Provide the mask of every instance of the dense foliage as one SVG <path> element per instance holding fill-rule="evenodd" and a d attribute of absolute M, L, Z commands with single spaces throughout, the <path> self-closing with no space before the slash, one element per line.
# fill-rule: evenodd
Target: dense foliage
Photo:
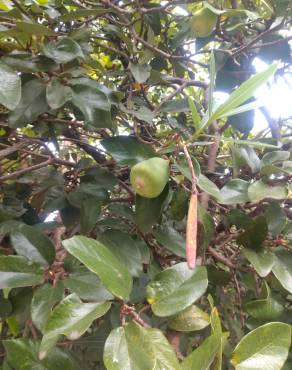
<path fill-rule="evenodd" d="M 290 51 L 292 8 L 290 0 L 147 1 L 143 0 L 0 0 L 0 185 L 1 189 L 0 208 L 0 366 L 2 370 L 83 370 L 96 369 L 119 370 L 149 370 L 292 369 L 292 355 L 290 351 L 292 315 L 292 201 L 291 196 L 292 158 L 291 153 L 292 121 L 290 117 L 273 118 L 264 99 L 255 99 L 256 90 L 267 83 L 271 86 L 279 81 L 288 83 L 292 72 Z M 261 112 L 269 125 L 261 130 L 253 128 L 256 110 Z M 255 72 L 255 57 L 266 63 L 261 72 Z M 226 100 L 218 99 L 219 92 L 224 92 Z"/>

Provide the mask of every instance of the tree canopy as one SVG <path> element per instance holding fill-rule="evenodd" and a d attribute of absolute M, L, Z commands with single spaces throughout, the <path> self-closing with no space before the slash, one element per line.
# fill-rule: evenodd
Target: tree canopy
<path fill-rule="evenodd" d="M 292 279 L 292 207 L 291 190 L 292 168 L 292 116 L 272 114 L 265 98 L 279 81 L 291 89 L 292 3 L 288 0 L 214 0 L 210 1 L 182 0 L 150 1 L 136 0 L 0 0 L 0 333 L 0 366 L 2 370 L 92 370 L 218 370 L 291 369 Z M 260 112 L 267 125 L 261 128 L 257 118 Z M 265 85 L 267 95 L 257 93 Z M 264 67 L 256 68 L 259 60 Z"/>

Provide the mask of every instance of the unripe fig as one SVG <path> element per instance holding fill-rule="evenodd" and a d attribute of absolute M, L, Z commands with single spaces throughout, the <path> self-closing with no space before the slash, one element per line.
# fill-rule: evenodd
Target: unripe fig
<path fill-rule="evenodd" d="M 168 161 L 158 157 L 154 157 L 147 160 L 141 162 L 133 166 L 131 170 L 130 176 L 130 180 L 131 184 L 136 192 L 141 196 L 147 198 L 154 198 L 158 196 L 163 190 L 165 186 L 168 181 L 169 175 L 169 165 Z"/>
<path fill-rule="evenodd" d="M 210 9 L 206 8 L 203 8 L 198 11 L 194 13 L 193 17 L 191 19 L 191 28 L 192 36 L 197 37 L 205 37 L 209 36 L 212 32 L 216 24 L 217 20 L 217 15 L 213 13 Z"/>

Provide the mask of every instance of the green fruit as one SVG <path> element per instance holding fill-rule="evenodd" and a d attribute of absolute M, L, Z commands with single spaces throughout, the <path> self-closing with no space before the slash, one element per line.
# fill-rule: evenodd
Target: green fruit
<path fill-rule="evenodd" d="M 206 8 L 203 8 L 198 11 L 194 13 L 193 17 L 191 19 L 191 32 L 193 37 L 199 37 L 201 38 L 209 36 L 212 32 L 216 24 L 217 20 L 217 15 L 213 13 L 210 9 Z"/>
<path fill-rule="evenodd" d="M 169 165 L 168 161 L 158 157 L 154 157 L 147 160 L 141 162 L 132 167 L 130 175 L 130 180 L 131 184 L 137 193 L 141 196 L 147 198 L 154 198 L 158 196 L 163 190 L 168 181 L 169 175 Z"/>

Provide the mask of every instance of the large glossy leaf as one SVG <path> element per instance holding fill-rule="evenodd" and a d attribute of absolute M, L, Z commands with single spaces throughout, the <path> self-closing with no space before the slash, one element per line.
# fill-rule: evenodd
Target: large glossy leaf
<path fill-rule="evenodd" d="M 179 370 L 180 368 L 179 364 L 172 348 L 160 330 L 151 328 L 147 329 L 144 328 L 134 322 L 130 322 L 124 328 L 120 327 L 112 331 L 106 342 L 104 352 L 104 362 L 107 370 L 150 370 L 148 369 L 157 370 L 163 369 L 166 370 Z"/>
<path fill-rule="evenodd" d="M 108 300 L 113 299 L 112 295 L 103 285 L 98 277 L 93 273 L 89 271 L 84 269 L 70 274 L 64 281 L 64 284 L 66 288 L 75 293 L 82 299 L 89 301 L 99 302 Z"/>
<path fill-rule="evenodd" d="M 140 142 L 135 138 L 127 136 L 115 136 L 115 137 L 102 140 L 101 143 L 108 153 L 121 165 L 133 165 L 144 160 L 157 156 L 151 146 Z"/>
<path fill-rule="evenodd" d="M 34 263 L 23 257 L 19 256 L 0 256 L 0 289 L 22 287 L 35 285 L 43 282 L 43 277 L 44 269 L 38 264 Z"/>
<path fill-rule="evenodd" d="M 72 91 L 70 87 L 68 86 L 63 85 L 59 80 L 55 79 L 54 78 L 47 86 L 46 91 L 46 95 L 47 101 L 49 105 L 52 109 L 57 109 L 63 106 L 67 101 L 71 100 L 72 96 Z"/>
<path fill-rule="evenodd" d="M 135 219 L 136 223 L 142 232 L 146 233 L 150 232 L 153 225 L 158 222 L 161 216 L 163 210 L 167 202 L 169 193 L 169 188 L 167 184 L 163 191 L 158 197 L 154 198 L 146 198 L 136 195 L 135 214 Z"/>
<path fill-rule="evenodd" d="M 248 191 L 249 183 L 243 180 L 239 179 L 231 179 L 221 190 L 221 200 L 220 202 L 224 204 L 231 204 L 244 203 L 248 201 L 248 197 L 247 192 Z"/>
<path fill-rule="evenodd" d="M 237 239 L 238 244 L 240 244 L 247 248 L 255 250 L 260 251 L 262 244 L 265 240 L 267 236 L 268 231 L 265 217 L 261 216 L 251 221 L 251 223 L 246 229 Z"/>
<path fill-rule="evenodd" d="M 21 97 L 21 82 L 20 78 L 17 73 L 13 71 L 10 67 L 3 63 L 0 63 L 0 104 L 4 105 L 7 108 L 11 110 L 15 109 L 19 102 Z"/>
<path fill-rule="evenodd" d="M 62 300 L 54 309 L 49 316 L 46 324 L 44 328 L 44 335 L 42 339 L 39 351 L 39 358 L 42 359 L 46 357 L 48 353 L 55 345 L 61 335 L 66 335 L 69 339 L 74 340 L 78 338 L 85 333 L 94 320 L 104 315 L 109 309 L 111 305 L 109 302 L 93 303 L 84 303 L 73 293 Z"/>
<path fill-rule="evenodd" d="M 71 87 L 72 91 L 72 102 L 82 113 L 87 124 L 91 125 L 92 127 L 96 127 L 111 128 L 111 122 L 110 109 L 111 105 L 107 95 L 100 89 L 96 86 L 97 87 L 90 86 L 87 84 L 80 83 L 76 83 Z"/>
<path fill-rule="evenodd" d="M 266 218 L 269 231 L 270 232 L 271 232 L 273 236 L 275 236 L 281 233 L 281 232 L 285 226 L 286 222 L 286 214 L 285 212 L 278 203 L 271 203 L 268 207 L 265 213 Z"/>
<path fill-rule="evenodd" d="M 117 230 L 108 230 L 99 237 L 99 241 L 107 247 L 117 257 L 122 261 L 129 271 L 132 276 L 138 277 L 142 272 L 142 257 L 140 249 L 138 244 L 127 234 Z"/>
<path fill-rule="evenodd" d="M 245 308 L 249 315 L 258 320 L 262 321 L 274 321 L 280 318 L 284 310 L 283 305 L 276 299 L 272 296 L 270 290 L 268 290 L 268 294 L 266 298 L 247 302 Z"/>
<path fill-rule="evenodd" d="M 150 76 L 151 66 L 144 64 L 145 65 L 129 63 L 129 68 L 135 79 L 137 81 L 140 83 L 144 83 Z"/>
<path fill-rule="evenodd" d="M 97 274 L 104 285 L 111 293 L 121 299 L 128 300 L 132 287 L 132 279 L 130 274 L 124 264 L 119 261 L 119 257 L 114 255 L 109 249 L 98 241 L 81 236 L 76 236 L 62 242 L 67 251 L 82 262 L 88 269 Z"/>
<path fill-rule="evenodd" d="M 283 287 L 292 294 L 292 252 L 281 248 L 276 251 L 275 255 L 275 259 L 272 271 Z"/>
<path fill-rule="evenodd" d="M 80 219 L 80 233 L 85 235 L 91 231 L 95 225 L 97 221 L 101 211 L 101 202 L 100 202 L 95 199 L 87 198 L 89 199 L 84 199 L 81 204 Z"/>
<path fill-rule="evenodd" d="M 31 317 L 34 324 L 41 332 L 44 327 L 49 315 L 54 305 L 61 300 L 64 292 L 64 288 L 62 283 L 58 282 L 57 284 L 53 285 L 47 283 L 40 287 L 35 290 L 31 304 Z"/>
<path fill-rule="evenodd" d="M 67 63 L 77 58 L 82 58 L 85 56 L 84 55 L 81 48 L 77 42 L 67 37 L 64 38 L 57 41 L 53 41 L 44 46 L 43 52 L 47 57 L 52 59 L 58 63 Z"/>
<path fill-rule="evenodd" d="M 11 242 L 16 252 L 21 255 L 34 262 L 36 262 L 44 266 L 48 266 L 48 265 L 53 263 L 55 256 L 55 250 L 53 242 L 44 234 L 33 227 L 24 224 L 17 227 L 17 229 L 10 234 Z"/>
<path fill-rule="evenodd" d="M 248 189 L 248 196 L 250 201 L 253 202 L 257 202 L 265 198 L 280 199 L 284 199 L 288 196 L 288 191 L 285 185 L 281 185 L 271 186 L 261 180 L 258 180 L 250 185 Z"/>
<path fill-rule="evenodd" d="M 259 369 L 280 370 L 283 366 L 287 358 L 289 349 L 291 342 L 291 327 L 287 324 L 275 322 L 276 323 L 271 323 L 261 326 L 244 336 L 236 347 L 232 355 L 232 359 L 231 361 L 236 370 L 250 370 Z"/>
<path fill-rule="evenodd" d="M 29 339 L 23 338 L 18 339 L 12 339 L 3 341 L 6 352 L 8 361 L 10 365 L 14 368 L 18 370 L 77 370 L 77 367 L 72 358 L 68 353 L 68 351 L 63 351 L 62 349 L 58 348 L 53 349 L 49 355 L 44 360 L 39 360 L 38 355 L 39 350 L 40 342 Z"/>
<path fill-rule="evenodd" d="M 208 369 L 214 360 L 217 353 L 220 348 L 221 344 L 221 336 L 213 334 L 209 337 L 196 349 L 189 355 L 187 356 L 181 364 L 181 370 L 204 370 Z"/>
<path fill-rule="evenodd" d="M 173 228 L 169 226 L 166 226 L 158 228 L 153 233 L 157 241 L 161 244 L 167 249 L 176 255 L 180 257 L 185 257 L 185 238 L 180 234 Z"/>
<path fill-rule="evenodd" d="M 171 316 L 183 310 L 188 307 L 203 295 L 207 288 L 208 282 L 206 268 L 204 267 L 198 267 L 193 270 L 188 269 L 187 263 L 183 262 L 168 268 L 157 274 L 153 280 L 147 285 L 147 299 L 151 306 L 154 313 L 158 316 Z"/>
<path fill-rule="evenodd" d="M 248 248 L 244 248 L 242 251 L 243 254 L 253 266 L 257 272 L 261 277 L 264 277 L 268 275 L 271 271 L 274 264 L 274 257 L 273 253 L 272 253 L 267 250 L 263 248 L 255 251 L 255 250 Z"/>
<path fill-rule="evenodd" d="M 198 181 L 197 183 L 199 188 L 208 194 L 209 194 L 215 198 L 216 199 L 220 201 L 221 197 L 221 195 L 217 185 L 207 178 L 205 175 L 201 174 L 198 177 Z"/>
<path fill-rule="evenodd" d="M 24 84 L 22 88 L 22 97 L 19 103 L 15 108 L 9 115 L 9 125 L 14 128 L 18 127 L 22 127 L 27 124 L 32 122 L 41 114 L 49 110 L 49 107 L 46 100 L 46 96 L 45 85 L 41 80 L 37 79 L 33 79 Z"/>
<path fill-rule="evenodd" d="M 168 326 L 173 329 L 177 331 L 188 332 L 202 330 L 210 324 L 210 318 L 208 314 L 195 305 L 192 305 L 179 313 L 173 316 L 168 319 Z"/>

